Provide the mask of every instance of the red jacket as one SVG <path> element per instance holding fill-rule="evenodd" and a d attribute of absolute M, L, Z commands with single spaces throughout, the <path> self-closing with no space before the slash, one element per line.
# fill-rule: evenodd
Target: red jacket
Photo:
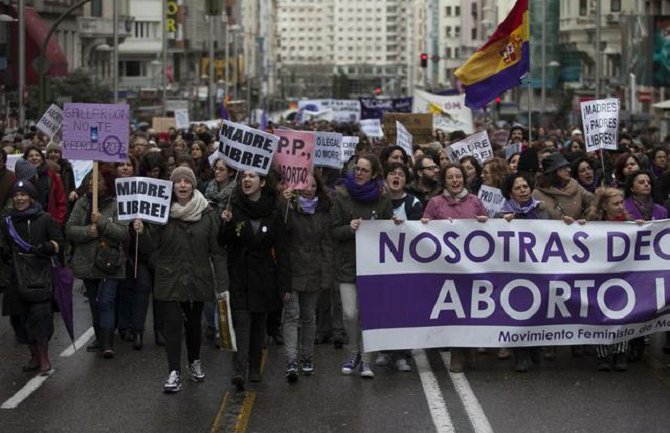
<path fill-rule="evenodd" d="M 63 184 L 60 175 L 50 170 L 46 170 L 51 182 L 51 186 L 49 196 L 47 211 L 58 224 L 62 227 L 64 226 L 65 220 L 67 213 L 67 199 L 65 195 Z"/>

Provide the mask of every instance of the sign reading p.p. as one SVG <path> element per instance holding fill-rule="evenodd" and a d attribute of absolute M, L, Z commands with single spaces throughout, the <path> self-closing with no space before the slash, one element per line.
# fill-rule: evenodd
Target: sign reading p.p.
<path fill-rule="evenodd" d="M 616 150 L 618 146 L 619 100 L 615 98 L 604 99 L 581 102 L 582 119 L 587 151 L 594 151 L 600 149 L 605 149 Z"/>
<path fill-rule="evenodd" d="M 165 224 L 168 220 L 170 207 L 172 188 L 172 182 L 163 180 L 143 177 L 129 177 L 125 178 L 117 178 L 115 182 L 115 186 L 117 194 L 117 207 L 119 220 L 133 220 L 137 218 L 147 221 L 161 224 Z"/>
<path fill-rule="evenodd" d="M 275 134 L 280 137 L 277 149 L 274 155 L 274 165 L 280 173 L 282 179 L 289 188 L 299 189 L 303 189 L 309 186 L 307 182 L 308 177 L 312 172 L 315 138 L 313 133 L 300 131 L 284 130 L 276 130 Z"/>
<path fill-rule="evenodd" d="M 63 157 L 69 159 L 89 160 L 107 162 L 122 162 L 127 160 L 128 156 L 129 128 L 129 106 L 125 104 L 105 104 L 65 103 L 63 111 L 62 139 Z"/>

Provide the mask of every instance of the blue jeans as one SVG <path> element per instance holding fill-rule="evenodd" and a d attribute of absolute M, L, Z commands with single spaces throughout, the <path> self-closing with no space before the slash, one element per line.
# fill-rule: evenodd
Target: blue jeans
<path fill-rule="evenodd" d="M 152 277 L 151 272 L 146 263 L 138 263 L 137 278 L 134 277 L 134 265 L 128 264 L 126 271 L 126 279 L 120 281 L 118 288 L 118 300 L 117 305 L 118 317 L 118 321 L 117 325 L 120 330 L 125 329 L 130 329 L 134 332 L 143 332 L 148 309 L 149 299 L 152 289 Z"/>
<path fill-rule="evenodd" d="M 105 279 L 101 280 L 95 279 L 84 279 L 83 282 L 86 289 L 93 321 L 93 325 L 96 330 L 103 329 L 115 329 L 115 312 L 117 289 L 120 280 L 110 279 Z"/>

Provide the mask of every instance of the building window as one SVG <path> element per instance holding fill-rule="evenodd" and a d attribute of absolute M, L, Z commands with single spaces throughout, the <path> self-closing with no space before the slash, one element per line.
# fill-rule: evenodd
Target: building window
<path fill-rule="evenodd" d="M 582 16 L 586 16 L 588 13 L 588 1 L 586 0 L 580 0 L 579 5 L 579 15 Z"/>
<path fill-rule="evenodd" d="M 454 47 L 454 58 L 456 59 L 460 58 L 460 49 L 456 47 L 455 49 Z"/>
<path fill-rule="evenodd" d="M 477 38 L 477 28 L 475 27 L 474 26 L 471 30 L 471 39 L 476 40 Z"/>
<path fill-rule="evenodd" d="M 454 37 L 460 37 L 460 26 L 455 26 L 454 29 Z"/>
<path fill-rule="evenodd" d="M 103 12 L 102 9 L 102 0 L 93 0 L 91 3 L 91 16 L 94 17 L 102 17 Z"/>
<path fill-rule="evenodd" d="M 472 4 L 471 2 L 471 15 L 476 18 L 478 14 L 477 7 L 477 3 L 473 2 Z"/>
<path fill-rule="evenodd" d="M 451 26 L 446 26 L 445 29 L 445 34 L 447 38 L 453 37 L 451 35 Z"/>
<path fill-rule="evenodd" d="M 460 6 L 455 6 L 454 9 L 454 16 L 458 17 L 459 15 L 460 17 Z"/>
<path fill-rule="evenodd" d="M 142 65 L 140 61 L 127 61 L 122 63 L 125 67 L 125 75 L 123 76 L 130 77 L 138 77 L 143 76 L 142 71 Z"/>
<path fill-rule="evenodd" d="M 610 11 L 613 12 L 621 12 L 621 0 L 611 0 L 611 6 Z"/>
<path fill-rule="evenodd" d="M 452 58 L 451 57 L 451 48 L 449 47 L 448 46 L 445 50 L 445 57 L 448 59 Z"/>
<path fill-rule="evenodd" d="M 451 16 L 452 10 L 451 6 L 446 6 L 445 10 L 446 12 L 446 16 L 449 17 Z"/>

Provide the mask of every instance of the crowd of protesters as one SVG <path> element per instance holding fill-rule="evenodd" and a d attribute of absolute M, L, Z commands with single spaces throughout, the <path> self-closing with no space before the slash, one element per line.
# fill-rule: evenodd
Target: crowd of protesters
<path fill-rule="evenodd" d="M 507 202 L 494 218 L 562 221 L 567 224 L 591 221 L 645 221 L 667 218 L 670 205 L 669 138 L 661 142 L 654 129 L 634 136 L 622 129 L 618 150 L 587 154 L 581 131 L 510 128 L 507 142 L 493 142 L 494 157 L 480 163 L 473 155 L 449 162 L 447 146 L 466 137 L 462 131 L 435 131 L 434 142 L 418 145 L 411 156 L 398 146 L 360 135 L 356 125 L 312 121 L 291 128 L 318 130 L 361 136 L 354 155 L 341 171 L 317 167 L 304 190 L 287 189 L 275 171 L 264 176 L 249 170 L 237 173 L 222 160 L 209 158 L 218 147 L 217 133 L 202 125 L 179 131 L 136 130 L 131 137 L 128 161 L 100 165 L 96 209 L 92 202 L 93 183 L 88 176 L 77 189 L 72 168 L 57 144 L 32 131 L 14 140 L 3 139 L 0 154 L 0 201 L 5 208 L 0 226 L 0 286 L 4 287 L 3 314 L 10 316 L 17 340 L 30 348 L 30 359 L 23 369 L 49 374 L 48 343 L 53 333 L 52 303 L 42 298 L 29 299 L 17 293 L 17 280 L 26 277 L 18 267 L 9 264 L 32 258 L 63 261 L 84 284 L 96 338 L 86 349 L 113 359 L 115 334 L 142 351 L 147 313 L 152 308 L 154 343 L 166 347 L 168 375 L 162 389 L 170 393 L 181 390 L 182 332 L 186 342 L 187 368 L 193 381 L 202 382 L 206 376 L 200 358 L 201 336 L 216 341 L 215 293 L 229 290 L 238 351 L 234 353 L 232 384 L 242 391 L 248 382 L 261 382 L 261 352 L 269 339 L 284 345 L 287 381 L 315 373 L 314 343 L 328 343 L 351 350 L 340 372 L 373 379 L 375 366 L 412 371 L 409 351 L 368 353 L 362 343 L 356 282 L 355 238 L 362 219 L 403 221 L 469 218 L 485 224 L 490 216 L 476 194 L 482 186 L 500 189 Z M 172 203 L 167 225 L 118 221 L 114 179 L 131 175 L 173 180 Z M 627 362 L 640 358 L 646 341 L 638 339 L 614 345 L 594 347 L 597 370 L 626 370 Z M 556 359 L 556 347 L 501 349 L 496 354 L 501 360 L 513 356 L 515 371 L 524 372 L 542 359 Z M 450 370 L 457 373 L 475 365 L 477 356 L 488 351 L 452 348 Z M 13 172 L 6 168 L 7 154 L 21 154 Z M 585 356 L 585 347 L 572 346 L 572 356 Z M 505 148 L 513 143 L 517 151 L 509 155 Z M 98 264 L 98 255 L 107 259 L 106 264 Z M 501 136 L 491 128 L 489 136 Z M 670 341 L 663 348 L 670 353 Z"/>

